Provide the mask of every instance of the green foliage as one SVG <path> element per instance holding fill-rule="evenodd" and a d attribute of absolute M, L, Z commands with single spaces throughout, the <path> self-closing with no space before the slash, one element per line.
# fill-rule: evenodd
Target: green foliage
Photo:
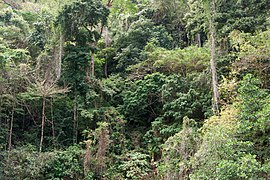
<path fill-rule="evenodd" d="M 270 108 L 269 104 L 270 98 L 269 93 L 266 89 L 261 89 L 259 85 L 260 83 L 258 79 L 254 78 L 252 74 L 247 74 L 244 78 L 239 89 L 240 97 L 241 101 L 239 106 L 240 110 L 240 114 L 239 114 L 241 122 L 241 126 L 240 127 L 239 132 L 244 140 L 250 141 L 254 143 L 254 151 L 253 153 L 257 155 L 259 159 L 267 159 L 269 156 L 269 139 L 267 136 L 270 130 L 268 125 L 270 122 L 270 118 L 269 113 Z"/>
<path fill-rule="evenodd" d="M 199 141 L 200 141 L 198 132 L 197 131 L 196 122 L 193 120 L 186 117 L 185 117 L 183 121 L 183 128 L 181 131 L 170 137 L 167 140 L 163 145 L 163 149 L 162 160 L 158 167 L 159 171 L 159 176 L 161 177 L 175 179 L 184 178 L 188 177 L 189 173 L 190 164 L 189 163 L 190 158 L 194 155 L 198 148 Z"/>
<path fill-rule="evenodd" d="M 207 90 L 209 87 L 205 78 L 206 78 L 203 74 L 197 77 L 196 77 L 195 73 L 194 77 L 184 78 L 179 75 L 171 75 L 166 77 L 165 82 L 161 88 L 162 100 L 163 106 L 162 111 L 159 115 L 151 124 L 152 129 L 144 136 L 149 141 L 153 142 L 155 144 L 149 143 L 156 148 L 158 146 L 155 141 L 160 141 L 158 142 L 166 141 L 168 137 L 173 135 L 181 130 L 183 119 L 186 116 L 193 118 L 198 122 L 202 121 L 202 120 L 210 115 L 211 107 L 210 97 L 209 90 Z"/>
<path fill-rule="evenodd" d="M 133 14 L 137 12 L 138 11 L 138 7 L 137 9 L 135 2 L 134 4 L 131 0 L 117 0 L 112 2 L 112 9 L 111 11 L 112 17 L 118 16 L 122 14 Z"/>
<path fill-rule="evenodd" d="M 43 11 L 41 15 L 40 14 L 36 22 L 34 23 L 33 24 L 34 27 L 29 38 L 28 39 L 29 43 L 31 43 L 31 45 L 40 48 L 40 50 L 44 50 L 45 49 L 45 45 L 49 43 L 50 37 L 53 32 L 53 25 L 52 23 L 54 19 L 52 15 L 49 12 Z"/>
<path fill-rule="evenodd" d="M 257 75 L 260 79 L 263 86 L 267 88 L 270 85 L 269 78 L 270 48 L 269 43 L 270 45 L 270 32 L 268 29 L 267 31 L 259 32 L 253 35 L 249 33 L 242 33 L 238 31 L 233 31 L 230 35 L 231 41 L 233 48 L 235 48 L 236 52 L 235 54 L 237 57 L 236 61 L 233 64 L 233 68 L 235 72 L 236 73 L 240 74 L 244 74 L 248 72 Z"/>
<path fill-rule="evenodd" d="M 117 161 L 116 159 L 115 164 L 111 165 L 106 174 L 105 177 L 109 179 L 144 179 L 151 176 L 149 176 L 151 171 L 150 164 L 150 160 L 149 155 L 143 153 L 138 151 L 129 151 L 127 152 L 121 156 L 117 156 Z"/>
<path fill-rule="evenodd" d="M 254 33 L 257 29 L 264 30 L 269 26 L 267 19 L 269 16 L 269 4 L 264 0 L 256 1 L 252 0 L 246 1 L 241 1 L 232 0 L 228 1 L 215 1 L 215 9 L 216 13 L 214 18 L 218 36 L 220 37 L 220 41 L 226 42 L 226 36 L 234 30 L 240 30 L 246 32 Z M 209 5 L 210 4 L 206 3 L 211 1 L 196 0 L 188 1 L 190 12 L 185 14 L 186 24 L 187 30 L 190 38 L 194 41 L 201 41 L 201 45 L 206 39 L 206 34 L 208 33 L 209 21 L 208 17 L 210 12 L 209 11 Z"/>
<path fill-rule="evenodd" d="M 128 120 L 133 123 L 140 124 L 147 124 L 157 117 L 157 113 L 160 112 L 162 103 L 161 94 L 161 87 L 164 83 L 165 81 L 165 77 L 164 75 L 159 73 L 155 73 L 147 76 L 142 80 L 138 80 L 133 84 L 129 90 L 124 92 L 123 96 L 123 100 L 124 104 L 121 107 L 121 112 L 125 116 L 129 118 Z M 147 119 L 143 118 L 145 117 L 149 117 Z M 159 106 L 153 106 L 156 105 L 159 104 Z"/>
<path fill-rule="evenodd" d="M 157 0 L 153 2 L 150 2 L 151 6 L 147 8 L 153 11 L 151 17 L 155 23 L 160 24 L 162 24 L 166 29 L 169 34 L 173 37 L 172 46 L 172 47 L 177 48 L 184 48 L 188 44 L 187 39 L 185 26 L 186 22 L 185 23 L 184 17 L 185 15 L 188 11 L 187 1 L 183 1 L 181 0 L 172 2 L 168 0 Z"/>
<path fill-rule="evenodd" d="M 246 32 L 254 33 L 256 30 L 261 29 L 265 30 L 267 23 L 266 19 L 268 18 L 270 5 L 265 0 L 253 1 L 255 0 L 239 1 L 231 0 L 226 2 L 224 1 L 220 1 L 219 4 L 216 20 L 219 24 L 217 26 L 221 34 L 227 34 L 233 30 L 236 29 Z"/>
<path fill-rule="evenodd" d="M 237 88 L 238 82 L 237 84 L 236 79 L 228 79 L 224 77 L 222 77 L 222 82 L 220 84 L 219 89 L 220 95 L 220 99 L 221 103 L 225 105 L 227 104 L 231 104 L 236 100 L 237 96 Z"/>
<path fill-rule="evenodd" d="M 116 65 L 114 57 L 116 56 L 116 52 L 115 48 L 111 47 L 105 47 L 107 48 L 102 47 L 98 47 L 101 49 L 97 52 L 97 56 L 96 57 L 102 61 L 102 65 L 103 69 L 99 71 L 103 71 L 105 72 L 101 72 L 99 76 L 102 77 L 108 77 L 108 75 L 110 75 L 114 72 L 116 72 Z"/>
<path fill-rule="evenodd" d="M 87 37 L 87 41 L 83 40 L 86 44 L 86 42 L 97 42 L 100 37 L 99 33 L 95 30 L 96 26 L 100 23 L 105 26 L 107 22 L 107 17 L 109 13 L 108 9 L 104 6 L 103 6 L 101 2 L 96 0 L 80 0 L 82 1 L 74 2 L 69 5 L 64 6 L 63 10 L 62 10 L 57 18 L 57 23 L 59 23 L 63 28 L 64 33 L 67 38 L 72 41 L 74 38 L 79 42 L 82 40 L 76 38 L 83 38 Z M 83 36 L 81 36 L 82 34 L 83 32 Z"/>
<path fill-rule="evenodd" d="M 202 0 L 190 0 L 188 1 L 187 2 L 189 12 L 186 13 L 184 18 L 186 22 L 186 26 L 187 34 L 188 38 L 192 41 L 192 44 L 199 44 L 200 47 L 205 42 L 207 38 L 206 34 L 208 33 L 208 27 L 207 18 L 205 14 Z"/>
<path fill-rule="evenodd" d="M 0 46 L 0 68 L 4 70 L 5 71 L 1 73 L 1 77 L 2 76 L 8 72 L 6 71 L 10 71 L 10 68 L 19 65 L 19 63 L 26 63 L 30 58 L 28 50 L 24 49 L 27 34 L 29 30 L 29 26 L 25 20 L 23 18 L 18 12 L 14 11 L 10 8 L 6 8 L 1 11 L 0 12 L 0 41 L 1 39 Z"/>
<path fill-rule="evenodd" d="M 124 79 L 118 75 L 114 75 L 116 76 L 111 76 L 108 78 L 102 80 L 103 88 L 102 90 L 104 93 L 105 94 L 104 99 L 106 102 L 110 102 L 114 107 L 118 107 L 116 106 L 122 103 L 122 94 L 121 94 L 124 89 L 126 89 L 126 88 L 129 83 L 126 83 Z"/>
<path fill-rule="evenodd" d="M 162 87 L 162 91 L 164 103 L 163 109 L 165 113 L 164 112 L 164 117 L 169 119 L 173 118 L 177 121 L 181 120 L 184 116 L 188 116 L 197 120 L 202 120 L 209 115 L 209 108 L 210 104 L 209 99 L 210 93 L 206 90 L 210 87 L 207 82 L 207 76 L 203 73 L 199 75 L 195 73 L 194 75 L 190 75 L 186 79 L 178 75 L 173 75 L 169 76 L 166 80 L 166 84 Z M 205 90 L 202 90 L 202 86 L 203 88 Z"/>
<path fill-rule="evenodd" d="M 125 151 L 126 146 L 124 130 L 125 130 L 125 126 L 126 122 L 124 119 L 123 115 L 120 114 L 116 109 L 112 107 L 107 107 L 109 108 L 100 108 L 96 113 L 95 111 L 94 118 L 99 122 L 106 122 L 107 124 L 110 136 L 110 153 L 115 153 L 113 154 L 119 155 L 124 151 Z"/>
<path fill-rule="evenodd" d="M 1 153 L 1 156 L 4 158 L 0 165 L 3 169 L 0 172 L 0 177 L 4 178 L 21 179 L 61 179 L 65 178 L 72 179 L 80 179 L 83 177 L 82 173 L 83 169 L 81 156 L 83 152 L 81 148 L 77 146 L 72 146 L 64 151 L 58 151 L 42 153 L 38 153 L 33 146 L 29 145 L 22 147 L 18 148 L 6 153 Z"/>
<path fill-rule="evenodd" d="M 114 45 L 117 49 L 117 53 L 115 59 L 117 62 L 117 67 L 119 71 L 124 71 L 128 66 L 133 65 L 143 60 L 144 60 L 141 54 L 144 48 L 148 42 L 153 41 L 154 41 L 156 46 L 167 48 L 171 48 L 171 43 L 172 39 L 170 35 L 166 32 L 165 28 L 161 25 L 157 26 L 150 20 L 143 17 L 133 22 L 126 33 L 122 33 L 116 40 Z"/>
<path fill-rule="evenodd" d="M 131 67 L 130 69 L 135 72 L 141 74 L 158 71 L 167 74 L 176 73 L 186 77 L 188 74 L 204 72 L 207 68 L 209 64 L 209 60 L 210 56 L 209 50 L 205 48 L 199 48 L 195 46 L 189 46 L 188 48 L 180 49 L 168 50 L 161 48 L 156 47 L 153 43 L 149 43 L 145 48 L 146 52 L 147 60 Z"/>
<path fill-rule="evenodd" d="M 15 42 L 19 43 L 23 43 L 25 39 L 25 37 L 29 30 L 29 26 L 28 24 L 23 18 L 19 12 L 17 12 L 10 8 L 4 8 L 0 13 L 0 35 L 5 37 L 3 38 L 5 38 L 7 42 L 11 43 L 15 43 Z"/>
<path fill-rule="evenodd" d="M 218 164 L 217 171 L 217 178 L 220 179 L 256 179 L 258 178 L 257 174 L 259 171 L 259 164 L 257 160 L 255 155 L 247 154 L 243 156 L 236 162 L 235 162 L 231 160 L 223 160 Z"/>
<path fill-rule="evenodd" d="M 130 25 L 129 30 L 118 39 L 116 46 L 122 48 L 132 45 L 132 46 L 142 50 L 147 43 L 148 42 L 152 39 L 155 39 L 160 47 L 169 48 L 170 48 L 170 44 L 171 38 L 164 28 L 163 26 L 155 26 L 155 24 L 150 20 L 145 18 L 141 18 L 136 21 L 135 21 Z"/>
<path fill-rule="evenodd" d="M 80 93 L 80 94 L 85 96 L 86 92 L 87 92 L 88 86 L 85 79 L 86 75 L 86 70 L 88 67 L 88 62 L 90 61 L 89 52 L 89 48 L 83 47 L 77 47 L 72 45 L 68 45 L 66 48 L 66 54 L 63 60 L 63 73 L 62 80 L 70 86 L 73 93 L 76 94 Z"/>
<path fill-rule="evenodd" d="M 127 153 L 123 160 L 121 165 L 119 166 L 120 172 L 121 170 L 124 175 L 124 177 L 130 179 L 141 179 L 145 178 L 148 174 L 150 170 L 149 157 L 148 155 L 138 152 L 129 152 L 131 153 Z"/>
<path fill-rule="evenodd" d="M 55 155 L 53 152 L 39 154 L 33 146 L 29 145 L 28 146 L 24 146 L 13 150 L 4 154 L 2 152 L 1 154 L 4 158 L 0 166 L 2 169 L 0 172 L 0 177 L 2 178 L 15 179 L 38 179 L 43 178 L 42 172 L 44 167 Z"/>
<path fill-rule="evenodd" d="M 21 63 L 26 63 L 30 58 L 29 53 L 27 50 L 21 49 L 12 49 L 8 47 L 3 44 L 0 44 L 0 67 L 1 69 L 7 71 L 5 72 L 9 72 L 13 69 L 11 68 L 15 69 L 15 66 L 17 66 Z M 1 74 L 2 77 L 5 74 Z"/>
<path fill-rule="evenodd" d="M 70 147 L 64 151 L 57 153 L 54 158 L 51 159 L 46 165 L 44 171 L 45 178 L 56 179 L 67 179 L 65 178 L 72 179 L 77 179 L 82 178 L 83 174 L 83 168 L 82 161 L 81 157 L 83 152 L 81 148 L 78 146 L 72 146 Z"/>
<path fill-rule="evenodd" d="M 0 155 L 0 179 L 166 179 L 269 179 L 270 169 L 269 132 L 270 118 L 269 73 L 269 43 L 269 4 L 267 0 L 228 1 L 190 0 L 186 1 L 154 0 L 46 0 L 4 0 L 0 5 Z M 211 116 L 211 83 L 209 63 L 210 57 L 209 47 L 210 43 L 209 31 L 210 21 L 215 32 L 216 58 L 219 85 L 221 116 Z M 41 116 L 43 121 L 44 152 L 39 153 L 35 150 L 38 146 L 41 133 Z M 95 65 L 95 76 L 89 76 L 92 69 L 93 60 Z M 56 95 L 65 91 L 70 90 L 65 97 Z M 83 144 L 84 149 L 77 144 Z"/>
<path fill-rule="evenodd" d="M 237 115 L 237 111 L 232 107 L 223 111 L 220 117 L 211 117 L 204 125 L 202 129 L 202 142 L 194 156 L 191 160 L 192 168 L 192 172 L 190 176 L 191 179 L 211 179 L 222 178 L 220 179 L 233 178 L 237 179 L 242 178 L 254 178 L 258 177 L 259 167 L 259 162 L 254 158 L 257 157 L 249 153 L 252 145 L 252 143 L 242 141 L 237 139 L 237 132 L 240 127 L 239 120 L 236 119 Z"/>

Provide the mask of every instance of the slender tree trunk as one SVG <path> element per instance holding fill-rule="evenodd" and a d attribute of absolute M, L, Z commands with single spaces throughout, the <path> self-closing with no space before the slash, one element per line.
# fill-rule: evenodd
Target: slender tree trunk
<path fill-rule="evenodd" d="M 216 53 L 214 52 L 216 51 L 215 44 L 215 32 L 214 17 L 216 13 L 215 10 L 215 2 L 216 1 L 212 0 L 210 6 L 210 12 L 211 12 L 209 20 L 210 39 L 211 41 L 211 58 L 210 62 L 211 68 L 212 81 L 213 99 L 213 110 L 215 115 L 219 115 L 219 106 L 218 102 L 219 100 L 218 83 L 216 68 L 216 64 L 215 57 Z"/>
<path fill-rule="evenodd" d="M 129 27 L 128 20 L 127 16 L 125 19 L 125 31 L 128 31 Z"/>
<path fill-rule="evenodd" d="M 92 157 L 92 153 L 90 148 L 92 141 L 90 140 L 86 140 L 88 141 L 85 141 L 86 146 L 86 150 L 85 152 L 83 165 L 84 167 L 84 176 L 87 177 L 89 171 L 91 167 L 90 168 Z"/>
<path fill-rule="evenodd" d="M 108 76 L 108 63 L 106 59 L 105 63 L 104 72 L 106 79 Z"/>
<path fill-rule="evenodd" d="M 5 132 L 7 130 L 8 132 L 10 122 L 9 117 L 5 117 L 7 118 L 4 117 L 4 119 L 5 123 L 4 121 L 4 126 Z M 5 149 L 4 147 L 5 151 L 8 150 L 8 141 L 9 133 L 6 133 L 5 136 Z M 7 110 L 5 114 L 8 113 Z"/>
<path fill-rule="evenodd" d="M 41 136 L 40 141 L 39 152 L 42 152 L 42 148 L 44 136 L 44 132 L 45 120 L 45 113 L 46 103 L 46 99 L 43 95 L 42 102 L 43 100 L 42 105 L 42 117 L 41 132 Z"/>
<path fill-rule="evenodd" d="M 13 128 L 14 114 L 14 103 L 12 106 L 11 120 L 10 123 L 9 135 L 8 146 L 8 151 L 10 151 L 12 146 L 12 140 Z"/>
<path fill-rule="evenodd" d="M 91 51 L 91 56 L 90 69 L 91 76 L 94 76 L 94 50 Z"/>
<path fill-rule="evenodd" d="M 21 6 L 17 3 L 12 0 L 2 0 L 3 3 L 8 5 L 9 6 L 14 9 L 21 9 Z"/>
<path fill-rule="evenodd" d="M 202 47 L 201 38 L 201 36 L 199 32 L 197 35 L 197 40 L 199 48 L 200 47 Z"/>
<path fill-rule="evenodd" d="M 55 148 L 56 146 L 55 131 L 54 123 L 53 108 L 53 98 L 51 98 L 51 114 L 52 128 L 53 143 L 53 147 Z"/>
<path fill-rule="evenodd" d="M 101 128 L 100 133 L 98 135 L 98 148 L 96 156 L 97 162 L 97 171 L 100 175 L 102 173 L 107 165 L 106 162 L 106 153 L 109 143 L 109 134 L 108 127 L 106 126 L 102 127 Z"/>
<path fill-rule="evenodd" d="M 108 27 L 105 27 L 103 33 L 105 40 L 105 42 L 106 48 L 110 46 L 111 42 L 111 37 L 110 39 Z M 105 76 L 106 78 L 108 75 L 108 62 L 106 58 L 104 70 Z"/>
<path fill-rule="evenodd" d="M 63 44 L 64 40 L 63 42 L 63 37 L 62 33 L 60 33 L 59 48 L 59 54 L 58 61 L 56 63 L 56 67 L 57 65 L 56 70 L 56 79 L 57 81 L 60 77 L 61 75 L 61 67 L 63 52 Z"/>
<path fill-rule="evenodd" d="M 76 143 L 77 141 L 77 126 L 78 122 L 76 121 L 78 121 L 77 116 L 78 118 L 77 113 L 77 97 L 76 95 L 74 100 L 73 115 L 73 143 Z"/>

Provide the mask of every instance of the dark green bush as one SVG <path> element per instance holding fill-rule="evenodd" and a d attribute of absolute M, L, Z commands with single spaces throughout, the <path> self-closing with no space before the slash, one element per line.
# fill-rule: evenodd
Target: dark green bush
<path fill-rule="evenodd" d="M 82 156 L 83 152 L 81 148 L 78 146 L 70 146 L 69 148 L 64 151 L 58 152 L 53 159 L 49 160 L 51 161 L 46 164 L 44 171 L 44 177 L 47 179 L 82 179 L 83 177 L 83 167 Z"/>

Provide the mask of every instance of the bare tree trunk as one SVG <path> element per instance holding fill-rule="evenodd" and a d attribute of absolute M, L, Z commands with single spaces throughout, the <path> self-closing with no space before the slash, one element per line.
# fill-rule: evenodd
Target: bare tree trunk
<path fill-rule="evenodd" d="M 86 142 L 85 140 L 86 148 L 86 149 L 84 157 L 84 164 L 83 162 L 84 169 L 84 176 L 87 177 L 91 164 L 92 156 L 92 152 L 90 148 L 90 147 L 92 143 L 92 141 L 91 140 L 87 140 Z"/>
<path fill-rule="evenodd" d="M 61 32 L 60 36 L 59 49 L 59 56 L 57 61 L 56 64 L 57 68 L 56 66 L 56 80 L 58 80 L 60 78 L 61 74 L 61 67 L 63 52 L 63 36 Z"/>
<path fill-rule="evenodd" d="M 202 47 L 201 38 L 200 33 L 197 34 L 197 39 L 198 47 Z"/>
<path fill-rule="evenodd" d="M 108 27 L 105 27 L 103 31 L 103 37 L 104 35 L 105 43 L 106 47 L 110 46 L 112 42 L 112 39 L 110 37 Z"/>
<path fill-rule="evenodd" d="M 43 100 L 42 105 L 42 117 L 41 132 L 41 136 L 40 141 L 39 152 L 42 152 L 42 148 L 44 136 L 44 132 L 45 120 L 45 111 L 46 103 L 46 99 L 43 95 L 42 102 Z"/>
<path fill-rule="evenodd" d="M 108 0 L 106 5 L 108 9 L 109 8 L 112 6 L 113 0 Z"/>
<path fill-rule="evenodd" d="M 78 123 L 77 120 L 78 122 L 77 109 L 77 97 L 76 95 L 74 100 L 73 115 L 73 143 L 76 143 L 77 141 L 77 127 Z"/>
<path fill-rule="evenodd" d="M 76 131 L 75 132 L 76 142 L 77 144 L 78 136 L 78 123 L 79 125 L 78 116 L 78 108 L 77 106 L 76 119 Z"/>
<path fill-rule="evenodd" d="M 14 9 L 21 9 L 21 6 L 17 3 L 12 0 L 3 0 L 3 3 L 8 5 L 9 6 Z"/>
<path fill-rule="evenodd" d="M 9 117 L 4 117 L 4 129 L 7 130 L 9 129 L 9 120 L 10 122 Z M 5 135 L 5 149 L 4 147 L 5 151 L 8 150 L 8 139 L 9 135 L 7 132 Z"/>
<path fill-rule="evenodd" d="M 12 146 L 12 140 L 13 128 L 14 114 L 14 102 L 12 106 L 12 111 L 10 125 L 9 134 L 8 147 L 8 151 L 10 151 Z"/>
<path fill-rule="evenodd" d="M 53 143 L 53 147 L 55 148 L 56 146 L 55 131 L 54 123 L 53 108 L 53 98 L 51 98 L 51 114 L 52 128 Z"/>
<path fill-rule="evenodd" d="M 94 50 L 91 51 L 91 56 L 90 69 L 91 76 L 94 76 Z"/>
<path fill-rule="evenodd" d="M 213 0 L 211 1 L 210 10 L 211 14 L 209 20 L 210 20 L 209 25 L 210 31 L 211 49 L 211 58 L 210 62 L 211 68 L 212 81 L 213 97 L 213 110 L 215 115 L 219 115 L 219 106 L 218 102 L 219 100 L 218 83 L 216 68 L 215 53 L 216 50 L 215 45 L 215 34 L 214 17 L 216 12 L 215 11 L 215 1 Z"/>
<path fill-rule="evenodd" d="M 112 41 L 109 35 L 109 32 L 108 27 L 105 27 L 103 32 L 104 40 L 105 38 L 105 43 L 106 47 L 109 47 Z M 108 75 L 108 62 L 106 58 L 104 70 L 105 77 L 109 76 Z"/>
<path fill-rule="evenodd" d="M 102 127 L 101 126 L 100 133 L 98 135 L 98 148 L 96 156 L 97 162 L 97 169 L 98 174 L 101 174 L 105 169 L 107 164 L 106 163 L 106 153 L 108 146 L 110 142 L 109 141 L 109 134 L 108 127 L 106 126 Z"/>
<path fill-rule="evenodd" d="M 106 59 L 105 63 L 104 72 L 106 79 L 108 76 L 108 63 Z"/>

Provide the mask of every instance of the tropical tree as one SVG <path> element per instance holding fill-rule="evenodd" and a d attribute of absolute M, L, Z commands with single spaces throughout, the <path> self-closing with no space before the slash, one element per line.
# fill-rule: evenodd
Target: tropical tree
<path fill-rule="evenodd" d="M 103 26 L 107 24 L 107 18 L 109 14 L 109 10 L 98 0 L 83 0 L 75 2 L 69 5 L 66 5 L 57 18 L 57 22 L 62 28 L 65 38 L 71 42 L 75 42 L 80 45 L 89 45 L 91 53 L 90 74 L 92 76 L 94 76 L 94 55 L 97 42 L 101 36 L 103 30 Z"/>

